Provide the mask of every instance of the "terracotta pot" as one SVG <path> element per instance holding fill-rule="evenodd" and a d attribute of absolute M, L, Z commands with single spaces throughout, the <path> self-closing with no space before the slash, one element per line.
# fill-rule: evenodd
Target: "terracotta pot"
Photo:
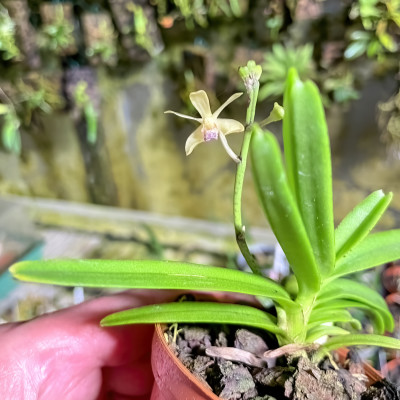
<path fill-rule="evenodd" d="M 363 363 L 364 372 L 368 379 L 368 385 L 371 385 L 378 381 L 382 380 L 383 379 L 383 375 L 369 364 L 367 363 Z M 349 351 L 349 349 L 345 348 L 341 348 L 336 351 L 336 354 L 337 352 L 339 358 L 339 362 L 344 364 L 346 358 Z"/>
<path fill-rule="evenodd" d="M 385 297 L 385 300 L 389 307 L 392 306 L 400 306 L 400 293 L 396 292 L 397 293 L 392 293 Z"/>
<path fill-rule="evenodd" d="M 155 381 L 152 393 L 151 400 L 218 400 L 220 398 L 193 376 L 191 373 L 174 354 L 168 345 L 164 337 L 162 326 L 157 324 L 155 328 L 155 332 L 153 337 L 151 362 Z M 369 364 L 364 363 L 364 371 L 368 378 L 369 385 L 383 379 L 383 376 Z M 348 353 L 349 349 L 340 349 L 338 352 L 340 362 L 344 362 Z"/>
<path fill-rule="evenodd" d="M 400 359 L 398 358 L 394 358 L 383 366 L 382 371 L 383 375 L 387 378 L 388 378 L 394 382 L 398 381 L 397 380 L 400 375 Z"/>
<path fill-rule="evenodd" d="M 151 362 L 155 380 L 151 400 L 217 400 L 220 398 L 206 387 L 198 380 L 189 371 L 172 352 L 164 338 L 162 326 L 157 324 L 155 328 L 155 332 L 153 337 Z"/>
<path fill-rule="evenodd" d="M 400 267 L 399 263 L 396 263 L 386 269 L 385 270 L 382 275 L 382 283 L 386 290 L 390 293 L 395 293 L 400 291 Z"/>
<path fill-rule="evenodd" d="M 394 319 L 395 323 L 395 327 L 393 332 L 390 336 L 397 338 L 399 338 L 400 326 L 400 292 L 395 292 L 397 293 L 392 293 L 385 297 L 385 300 Z M 398 357 L 399 351 L 395 349 L 386 349 L 387 359 L 395 359 Z M 382 371 L 385 377 L 386 376 L 384 371 Z"/>

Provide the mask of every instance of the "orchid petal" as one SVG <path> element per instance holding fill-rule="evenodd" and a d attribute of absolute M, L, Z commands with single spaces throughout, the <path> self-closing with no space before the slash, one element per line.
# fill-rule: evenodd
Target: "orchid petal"
<path fill-rule="evenodd" d="M 197 145 L 204 142 L 204 137 L 202 131 L 202 126 L 199 126 L 188 138 L 186 142 L 185 147 L 186 155 L 189 155 Z"/>
<path fill-rule="evenodd" d="M 227 135 L 231 133 L 235 133 L 244 131 L 244 126 L 239 122 L 235 120 L 231 119 L 218 119 L 215 121 L 219 130 L 223 135 Z"/>
<path fill-rule="evenodd" d="M 199 113 L 203 119 L 212 116 L 208 97 L 205 91 L 203 90 L 198 90 L 200 91 L 192 92 L 189 96 L 191 101 L 193 105 Z"/>
<path fill-rule="evenodd" d="M 197 118 L 187 115 L 179 113 L 169 110 L 164 112 L 165 113 L 171 113 L 183 118 L 188 119 L 194 120 L 200 123 L 202 122 L 202 120 L 201 118 Z"/>
<path fill-rule="evenodd" d="M 235 93 L 226 101 L 214 112 L 212 116 L 217 119 L 219 115 L 222 111 L 225 108 L 232 102 L 241 96 L 244 93 Z"/>
<path fill-rule="evenodd" d="M 239 157 L 236 154 L 230 147 L 226 139 L 225 135 L 221 134 L 220 133 L 219 137 L 225 149 L 228 154 L 236 163 L 240 163 L 241 161 Z"/>

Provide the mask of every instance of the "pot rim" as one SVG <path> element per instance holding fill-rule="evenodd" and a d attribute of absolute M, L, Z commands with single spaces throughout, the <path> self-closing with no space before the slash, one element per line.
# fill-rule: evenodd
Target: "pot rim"
<path fill-rule="evenodd" d="M 174 363 L 182 373 L 199 391 L 204 393 L 204 396 L 212 400 L 221 400 L 219 396 L 218 396 L 209 389 L 198 380 L 183 364 L 173 352 L 170 348 L 164 336 L 164 329 L 168 326 L 165 324 L 155 324 L 155 335 L 163 348 L 170 357 Z"/>

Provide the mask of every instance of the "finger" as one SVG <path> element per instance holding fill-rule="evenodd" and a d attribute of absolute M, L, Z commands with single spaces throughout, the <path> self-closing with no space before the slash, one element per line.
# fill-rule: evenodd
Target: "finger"
<path fill-rule="evenodd" d="M 122 365 L 132 361 L 137 360 L 150 353 L 151 341 L 154 326 L 149 325 L 102 328 L 99 324 L 101 318 L 114 312 L 149 304 L 171 301 L 184 292 L 172 290 L 131 290 L 114 295 L 107 296 L 86 302 L 74 307 L 43 316 L 30 323 L 30 332 L 43 332 L 48 330 L 48 326 L 52 327 L 52 337 L 63 338 L 79 338 L 79 340 L 67 341 L 69 350 L 87 358 L 91 362 L 93 367 L 113 366 Z M 230 293 L 220 293 L 218 301 L 231 301 L 238 295 Z M 216 298 L 216 295 L 208 293 L 201 293 L 200 298 L 205 299 Z M 58 339 L 55 347 L 63 346 Z"/>
<path fill-rule="evenodd" d="M 88 321 L 98 321 L 107 315 L 116 312 L 132 308 L 153 304 L 169 302 L 176 300 L 180 295 L 189 293 L 184 290 L 160 290 L 138 289 L 133 289 L 124 292 L 91 300 L 67 309 L 59 311 L 60 315 L 68 314 L 73 314 L 75 320 L 79 317 Z M 223 302 L 241 301 L 250 303 L 254 303 L 254 296 L 240 294 L 227 292 L 218 292 L 214 293 L 208 292 L 191 292 L 198 300 L 217 300 Z"/>
<path fill-rule="evenodd" d="M 81 329 L 86 326 L 86 335 L 82 334 L 81 338 L 86 336 L 88 343 L 88 350 L 96 356 L 98 366 L 115 366 L 125 364 L 130 361 L 138 360 L 150 353 L 153 325 L 142 325 L 101 328 L 98 323 L 102 317 L 114 312 L 150 304 L 172 301 L 185 292 L 173 290 L 130 290 L 122 293 L 93 300 L 60 313 L 61 318 L 67 317 L 70 325 L 73 320 L 77 329 Z M 249 296 L 245 297 L 232 293 L 196 293 L 196 297 L 200 300 L 216 300 L 226 302 L 230 302 L 234 299 L 241 301 L 254 301 L 254 297 Z"/>
<path fill-rule="evenodd" d="M 125 326 L 108 328 L 103 328 L 98 324 L 104 316 L 114 312 L 151 303 L 156 301 L 173 298 L 175 294 L 165 291 L 150 295 L 150 291 L 125 292 L 115 295 L 107 296 L 86 302 L 76 306 L 43 316 L 29 322 L 30 337 L 40 338 L 45 333 L 49 331 L 51 325 L 51 342 L 55 337 L 54 347 L 68 347 L 69 352 L 79 354 L 91 363 L 92 367 L 114 366 L 137 360 L 150 353 L 151 341 L 154 329 L 152 325 Z M 20 325 L 24 331 L 25 322 Z"/>
<path fill-rule="evenodd" d="M 131 325 L 127 326 L 104 328 L 98 327 L 99 332 L 97 333 L 98 343 L 94 344 L 95 348 L 93 354 L 95 354 L 99 365 L 106 366 L 118 366 L 144 359 L 150 359 L 151 349 L 151 345 L 154 329 L 154 325 Z"/>
<path fill-rule="evenodd" d="M 150 393 L 152 389 L 154 380 L 151 368 L 150 360 L 132 365 L 128 365 L 111 368 L 104 368 L 103 372 L 104 382 L 109 391 L 118 394 L 128 396 L 143 396 Z"/>
<path fill-rule="evenodd" d="M 151 304 L 169 302 L 167 301 L 172 301 L 182 293 L 182 291 L 156 290 L 141 290 L 135 289 L 112 295 L 106 296 L 91 300 L 69 308 L 54 313 L 63 316 L 73 314 L 74 320 L 79 319 L 87 321 L 99 322 L 105 316 L 115 312 Z"/>

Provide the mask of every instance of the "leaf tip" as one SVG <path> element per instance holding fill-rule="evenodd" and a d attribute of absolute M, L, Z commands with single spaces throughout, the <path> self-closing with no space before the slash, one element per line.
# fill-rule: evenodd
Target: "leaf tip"
<path fill-rule="evenodd" d="M 290 69 L 289 67 L 287 78 L 288 82 L 295 83 L 293 82 L 300 81 L 300 79 L 298 73 L 295 67 L 291 67 Z"/>
<path fill-rule="evenodd" d="M 27 263 L 27 261 L 22 261 L 18 262 L 9 267 L 8 271 L 9 271 L 13 278 L 20 279 L 22 279 L 22 275 L 21 272 L 23 271 L 24 267 Z"/>
<path fill-rule="evenodd" d="M 109 316 L 107 316 L 103 318 L 100 322 L 100 326 L 103 327 L 108 327 L 114 325 L 110 320 Z"/>

